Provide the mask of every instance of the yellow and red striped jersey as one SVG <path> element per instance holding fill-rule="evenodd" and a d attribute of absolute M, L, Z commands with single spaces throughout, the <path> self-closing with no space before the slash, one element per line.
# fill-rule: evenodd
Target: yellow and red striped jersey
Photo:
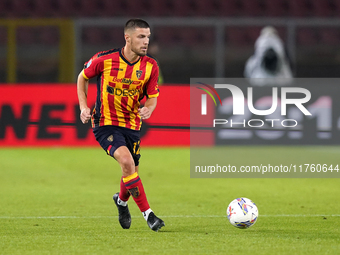
<path fill-rule="evenodd" d="M 140 100 L 145 96 L 150 98 L 159 96 L 158 82 L 159 68 L 156 60 L 148 55 L 142 56 L 135 62 L 131 63 L 123 56 L 123 48 L 118 49 L 114 49 L 97 53 L 85 64 L 82 74 L 87 80 L 97 76 L 97 94 L 96 105 L 93 111 L 92 118 L 92 126 L 95 127 L 109 125 L 114 125 L 124 127 L 135 130 L 140 130 L 141 124 L 141 118 L 138 112 L 140 105 Z"/>

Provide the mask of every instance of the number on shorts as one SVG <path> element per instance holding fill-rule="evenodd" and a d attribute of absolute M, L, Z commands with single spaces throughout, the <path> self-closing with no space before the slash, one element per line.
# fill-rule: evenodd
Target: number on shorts
<path fill-rule="evenodd" d="M 140 154 L 140 149 L 139 144 L 140 146 L 140 141 L 136 142 L 135 141 L 133 149 L 133 153 L 137 155 Z"/>

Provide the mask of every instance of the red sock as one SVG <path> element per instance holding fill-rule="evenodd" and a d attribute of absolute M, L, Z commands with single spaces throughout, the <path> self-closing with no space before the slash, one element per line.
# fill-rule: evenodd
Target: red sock
<path fill-rule="evenodd" d="M 150 208 L 146 196 L 142 183 L 139 177 L 137 172 L 135 172 L 135 173 L 129 176 L 123 178 L 123 181 L 126 188 L 129 191 L 140 210 L 142 212 L 144 212 Z"/>
<path fill-rule="evenodd" d="M 130 197 L 130 193 L 125 186 L 123 180 L 123 178 L 121 178 L 120 187 L 119 198 L 123 201 L 125 202 L 128 201 L 129 197 Z"/>

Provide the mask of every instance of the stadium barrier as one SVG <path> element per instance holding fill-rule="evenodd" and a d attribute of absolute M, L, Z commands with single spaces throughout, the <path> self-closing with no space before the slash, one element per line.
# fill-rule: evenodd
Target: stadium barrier
<path fill-rule="evenodd" d="M 79 116 L 80 112 L 78 104 L 76 86 L 73 84 L 34 84 L 10 85 L 0 86 L 0 146 L 98 146 L 91 131 L 91 126 L 89 123 L 85 125 L 81 123 Z M 188 146 L 190 142 L 189 133 L 189 86 L 168 85 L 161 87 L 160 98 L 157 107 L 152 116 L 149 120 L 143 122 L 142 137 L 142 146 Z M 88 100 L 89 105 L 95 106 L 96 85 L 90 83 L 89 87 Z"/>
<path fill-rule="evenodd" d="M 160 97 L 155 111 L 150 119 L 143 122 L 141 133 L 143 146 L 190 146 L 190 138 L 198 145 L 247 145 L 256 144 L 279 145 L 340 145 L 340 104 L 338 98 L 338 79 L 323 80 L 311 79 L 311 84 L 308 88 L 312 95 L 311 100 L 305 105 L 307 110 L 311 112 L 312 116 L 305 116 L 297 109 L 288 109 L 287 119 L 295 119 L 298 124 L 293 129 L 285 128 L 290 123 L 285 121 L 280 129 L 271 129 L 268 120 L 248 114 L 236 118 L 232 116 L 232 99 L 229 94 L 221 95 L 223 105 L 216 107 L 207 106 L 214 112 L 210 122 L 215 119 L 228 121 L 228 125 L 219 125 L 215 128 L 204 129 L 195 126 L 195 117 L 193 112 L 200 114 L 200 105 L 190 105 L 190 85 L 184 85 L 168 84 L 160 87 Z M 9 84 L 0 86 L 0 146 L 97 146 L 90 124 L 83 125 L 78 117 L 80 113 L 75 84 L 30 84 L 14 85 Z M 270 88 L 258 87 L 253 99 L 255 107 L 262 109 L 269 109 L 272 101 Z M 95 103 L 96 89 L 95 84 L 90 84 L 88 103 L 93 107 Z M 274 114 L 265 118 L 277 120 L 281 118 Z M 241 88 L 246 96 L 246 87 Z M 236 124 L 229 127 L 232 121 Z M 190 127 L 193 131 L 190 137 Z M 195 90 L 201 94 L 201 90 Z M 259 126 L 260 130 L 255 126 Z"/>
<path fill-rule="evenodd" d="M 286 86 L 275 85 L 271 86 L 252 87 L 247 79 L 237 78 L 226 78 L 218 80 L 206 78 L 195 78 L 191 80 L 192 88 L 190 92 L 191 109 L 190 114 L 191 122 L 191 146 L 201 145 L 202 137 L 213 134 L 214 145 L 340 145 L 340 104 L 338 99 L 340 79 L 334 78 L 298 78 L 293 80 Z M 217 91 L 212 89 L 212 85 L 206 84 L 214 84 Z"/>

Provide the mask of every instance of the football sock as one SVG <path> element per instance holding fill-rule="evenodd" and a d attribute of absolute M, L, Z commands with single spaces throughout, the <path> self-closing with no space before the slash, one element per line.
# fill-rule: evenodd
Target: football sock
<path fill-rule="evenodd" d="M 123 181 L 126 188 L 129 191 L 140 210 L 142 212 L 144 212 L 150 209 L 142 183 L 140 178 L 137 172 L 135 172 L 135 173 L 129 176 L 125 177 L 123 177 Z"/>
<path fill-rule="evenodd" d="M 149 215 L 152 211 L 150 208 L 144 212 L 142 212 L 144 219 L 147 221 Z"/>
<path fill-rule="evenodd" d="M 119 198 L 117 202 L 120 206 L 121 205 L 125 206 L 126 206 L 128 200 L 130 196 L 130 192 L 127 189 L 123 181 L 123 177 L 121 178 L 120 187 Z M 121 202 L 125 202 L 125 204 L 125 205 L 124 204 L 124 203 L 120 204 Z"/>

